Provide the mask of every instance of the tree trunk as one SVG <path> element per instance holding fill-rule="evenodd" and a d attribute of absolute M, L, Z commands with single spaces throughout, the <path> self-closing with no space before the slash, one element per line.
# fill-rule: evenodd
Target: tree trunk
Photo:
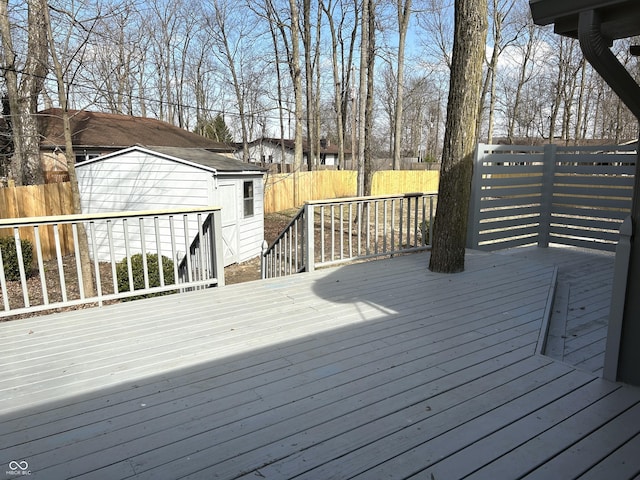
<path fill-rule="evenodd" d="M 365 170 L 364 166 L 365 144 L 365 136 L 366 116 L 365 118 L 367 95 L 366 96 L 367 84 L 367 78 L 369 30 L 369 0 L 364 0 L 363 3 L 361 37 L 360 54 L 359 88 L 358 97 L 358 141 L 357 164 L 357 196 L 365 196 Z"/>
<path fill-rule="evenodd" d="M 397 11 L 399 30 L 398 55 L 396 90 L 396 97 L 393 128 L 393 170 L 400 170 L 401 146 L 403 107 L 405 45 L 411 10 L 411 0 L 404 0 L 404 7 L 401 0 L 397 0 Z"/>
<path fill-rule="evenodd" d="M 40 159 L 40 138 L 38 129 L 37 114 L 38 97 L 42 91 L 48 68 L 47 57 L 47 32 L 44 17 L 41 12 L 48 8 L 46 0 L 28 0 L 27 53 L 19 82 L 16 67 L 16 57 L 11 35 L 11 28 L 8 15 L 8 0 L 1 0 L 0 5 L 0 28 L 2 39 L 3 60 L 7 68 L 4 72 L 9 100 L 14 144 L 14 156 L 11 170 L 17 184 L 22 185 L 44 184 L 44 176 Z"/>
<path fill-rule="evenodd" d="M 455 29 L 446 124 L 437 209 L 434 225 L 434 236 L 429 268 L 434 272 L 451 273 L 464 271 L 464 262 L 468 211 L 473 163 L 473 156 L 477 138 L 477 118 L 479 106 L 482 77 L 482 67 L 487 31 L 487 0 L 479 0 L 472 2 L 465 0 L 455 0 Z"/>
<path fill-rule="evenodd" d="M 51 21 L 48 6 L 43 11 L 52 60 L 57 84 L 59 100 L 62 112 L 63 127 L 65 143 L 65 157 L 72 190 L 72 195 L 73 213 L 78 214 L 82 213 L 80 195 L 75 168 L 75 155 L 73 150 L 72 135 L 68 110 L 67 92 L 64 81 L 63 69 L 58 57 L 51 26 Z M 82 286 L 85 296 L 92 297 L 96 295 L 96 291 L 94 286 L 92 269 L 87 236 L 83 223 L 77 223 L 78 235 L 78 245 L 74 246 L 79 250 L 82 276 Z"/>
<path fill-rule="evenodd" d="M 365 111 L 364 119 L 365 123 L 364 152 L 364 167 L 363 192 L 366 197 L 372 195 L 372 180 L 374 171 L 373 166 L 373 113 L 374 103 L 373 99 L 374 93 L 374 76 L 375 52 L 375 4 L 373 0 L 366 0 L 368 4 L 369 15 L 367 45 L 368 52 L 367 57 L 367 81 Z"/>
<path fill-rule="evenodd" d="M 300 64 L 300 53 L 298 27 L 299 18 L 299 14 L 296 0 L 289 0 L 291 12 L 291 54 L 289 62 L 290 71 L 293 83 L 295 107 L 294 115 L 295 119 L 294 140 L 294 164 L 297 171 L 301 169 L 303 161 L 302 129 L 303 123 L 303 107 L 302 76 Z M 297 193 L 295 193 L 296 201 L 296 205 L 298 204 Z"/>
<path fill-rule="evenodd" d="M 332 63 L 334 86 L 334 100 L 336 116 L 336 132 L 338 151 L 338 168 L 343 170 L 345 166 L 344 147 L 345 131 L 343 119 L 343 93 L 342 82 L 339 70 L 340 64 L 338 58 L 338 42 L 335 23 L 331 10 L 331 2 L 327 5 L 321 1 L 321 4 L 327 18 L 331 35 L 331 43 Z"/>

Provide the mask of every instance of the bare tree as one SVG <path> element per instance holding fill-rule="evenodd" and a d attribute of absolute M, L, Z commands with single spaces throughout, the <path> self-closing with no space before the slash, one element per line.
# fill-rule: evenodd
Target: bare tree
<path fill-rule="evenodd" d="M 405 50 L 406 38 L 411 12 L 411 0 L 396 0 L 397 13 L 399 32 L 397 58 L 397 71 L 395 109 L 393 127 L 393 169 L 397 171 L 400 167 L 401 149 L 401 139 L 403 112 L 404 76 Z"/>
<path fill-rule="evenodd" d="M 44 17 L 50 53 L 53 65 L 53 70 L 55 75 L 58 94 L 58 100 L 61 108 L 65 146 L 65 159 L 71 185 L 72 195 L 73 212 L 77 214 L 82 213 L 80 193 L 75 168 L 75 159 L 68 103 L 67 86 L 68 80 L 64 77 L 68 75 L 73 79 L 73 74 L 61 63 L 56 42 L 57 35 L 53 33 L 51 18 L 48 5 L 42 13 Z M 83 224 L 79 223 L 78 228 L 78 243 L 76 247 L 79 251 L 82 275 L 83 289 L 86 296 L 95 296 L 87 236 Z M 99 12 L 87 22 L 83 21 L 77 17 L 77 12 L 60 10 L 60 14 L 67 17 L 71 25 L 80 25 L 86 35 L 79 43 L 76 53 L 80 54 L 87 38 L 91 33 L 97 19 L 101 16 Z M 66 34 L 62 39 L 63 48 L 68 51 L 72 32 L 72 26 L 70 26 Z"/>
<path fill-rule="evenodd" d="M 455 0 L 455 29 L 445 136 L 436 216 L 434 224 L 434 236 L 429 268 L 433 271 L 446 273 L 463 271 L 466 241 L 466 232 L 473 157 L 477 135 L 477 122 L 482 76 L 482 68 L 487 30 L 487 0 Z"/>
<path fill-rule="evenodd" d="M 213 9 L 207 23 L 207 30 L 216 43 L 212 53 L 223 63 L 226 70 L 231 76 L 231 86 L 234 92 L 238 110 L 243 148 L 243 161 L 248 161 L 249 157 L 248 145 L 249 139 L 247 120 L 245 113 L 245 95 L 246 91 L 242 74 L 243 64 L 242 37 L 250 32 L 250 26 L 244 22 L 240 17 L 233 15 L 233 5 L 225 0 L 213 0 L 212 5 Z"/>
<path fill-rule="evenodd" d="M 338 163 L 341 169 L 345 167 L 345 149 L 347 134 L 349 104 L 352 94 L 350 85 L 356 37 L 359 23 L 359 12 L 357 0 L 353 1 L 353 10 L 348 13 L 347 8 L 348 3 L 343 0 L 320 1 L 331 31 L 331 52 L 334 88 L 334 106 L 336 118 L 336 133 L 338 149 Z M 352 27 L 345 31 L 347 21 L 351 12 L 353 18 Z M 355 145 L 351 145 L 352 151 Z"/>
<path fill-rule="evenodd" d="M 2 39 L 2 66 L 7 92 L 10 114 L 10 120 L 14 149 L 11 165 L 11 174 L 18 185 L 45 183 L 40 158 L 40 141 L 36 116 L 39 95 L 42 91 L 48 68 L 47 29 L 42 12 L 48 8 L 46 0 L 27 0 L 27 48 L 26 55 L 21 63 L 15 48 L 12 33 L 16 30 L 10 19 L 8 0 L 0 0 L 0 35 Z"/>

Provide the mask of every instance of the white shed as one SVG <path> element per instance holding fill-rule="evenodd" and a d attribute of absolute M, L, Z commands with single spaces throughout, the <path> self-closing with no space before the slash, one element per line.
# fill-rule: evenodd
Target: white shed
<path fill-rule="evenodd" d="M 201 148 L 151 147 L 136 146 L 76 164 L 83 213 L 99 213 L 166 209 L 186 207 L 221 206 L 225 266 L 259 256 L 264 235 L 263 202 L 263 170 L 253 165 L 241 162 Z M 104 239 L 98 239 L 100 260 L 109 259 L 108 243 Z M 100 234 L 106 236 L 106 230 Z"/>

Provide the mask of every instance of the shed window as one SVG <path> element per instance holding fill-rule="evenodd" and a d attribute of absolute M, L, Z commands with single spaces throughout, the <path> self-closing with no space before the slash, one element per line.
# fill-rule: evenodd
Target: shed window
<path fill-rule="evenodd" d="M 254 212 L 254 196 L 253 181 L 246 181 L 243 185 L 243 199 L 244 217 L 248 217 L 253 216 Z"/>

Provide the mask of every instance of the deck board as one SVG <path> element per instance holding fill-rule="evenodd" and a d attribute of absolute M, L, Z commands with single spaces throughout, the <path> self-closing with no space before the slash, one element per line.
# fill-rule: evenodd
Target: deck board
<path fill-rule="evenodd" d="M 554 478 L 569 465 L 596 478 L 605 469 L 631 479 L 636 460 L 624 463 L 638 441 L 639 389 L 603 381 L 592 373 L 535 353 L 556 272 L 553 263 L 523 256 L 468 252 L 465 272 L 453 275 L 433 274 L 427 270 L 428 254 L 411 255 L 282 278 L 0 324 L 0 347 L 6 350 L 0 372 L 0 464 L 8 465 L 11 460 L 26 460 L 35 478 L 144 479 L 247 479 L 450 478 L 512 478 L 529 473 Z M 598 341 L 598 329 L 588 321 L 579 333 L 584 363 L 588 363 L 587 350 Z"/>
<path fill-rule="evenodd" d="M 607 329 L 613 279 L 614 254 L 610 252 L 593 251 L 582 248 L 556 246 L 549 248 L 528 247 L 501 251 L 499 255 L 511 255 L 536 261 L 546 265 L 556 265 L 558 269 L 558 283 L 552 316 L 550 322 L 545 353 L 555 358 L 600 375 L 603 370 Z"/>

